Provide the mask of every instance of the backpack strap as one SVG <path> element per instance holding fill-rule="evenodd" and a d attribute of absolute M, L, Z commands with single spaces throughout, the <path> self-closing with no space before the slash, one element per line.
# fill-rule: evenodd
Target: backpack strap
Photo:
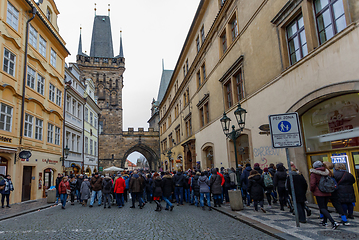
<path fill-rule="evenodd" d="M 337 184 L 338 186 L 339 184 L 342 180 L 346 173 L 346 171 L 345 171 L 342 177 L 338 183 Z"/>

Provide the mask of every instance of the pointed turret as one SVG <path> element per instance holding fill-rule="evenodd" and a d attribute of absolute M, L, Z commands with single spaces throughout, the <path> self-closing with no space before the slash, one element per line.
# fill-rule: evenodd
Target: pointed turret
<path fill-rule="evenodd" d="M 91 46 L 90 53 L 90 57 L 99 57 L 112 58 L 114 57 L 113 50 L 112 37 L 111 30 L 110 17 L 106 16 L 102 16 L 96 15 L 94 19 Z"/>
<path fill-rule="evenodd" d="M 83 54 L 82 49 L 82 42 L 81 31 L 82 27 L 80 27 L 80 35 L 79 39 L 78 52 L 78 53 L 76 54 L 81 55 Z"/>
<path fill-rule="evenodd" d="M 122 31 L 120 31 L 120 46 L 119 57 L 124 58 L 123 50 L 122 39 Z"/>

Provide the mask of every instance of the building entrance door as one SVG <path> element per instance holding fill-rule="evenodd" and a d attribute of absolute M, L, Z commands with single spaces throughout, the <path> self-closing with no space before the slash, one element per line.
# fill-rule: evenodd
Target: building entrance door
<path fill-rule="evenodd" d="M 31 199 L 31 185 L 32 171 L 32 167 L 26 166 L 24 166 L 23 173 L 22 191 L 22 200 L 20 201 L 26 201 Z"/>

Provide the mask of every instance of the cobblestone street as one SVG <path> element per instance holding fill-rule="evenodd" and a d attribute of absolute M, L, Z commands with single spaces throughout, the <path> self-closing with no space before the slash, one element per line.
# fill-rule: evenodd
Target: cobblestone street
<path fill-rule="evenodd" d="M 134 209 L 130 209 L 128 203 L 124 208 L 120 209 L 114 206 L 110 209 L 105 209 L 96 205 L 92 208 L 85 208 L 76 203 L 74 207 L 67 203 L 65 211 L 58 206 L 32 213 L 1 221 L 0 224 L 0 239 L 78 239 L 82 238 L 91 239 L 191 239 L 274 239 L 274 238 L 254 228 L 216 211 L 204 211 L 200 208 L 188 205 L 180 206 L 175 206 L 173 212 L 162 210 L 162 212 L 155 212 L 155 203 L 148 204 L 141 210 L 138 208 Z"/>

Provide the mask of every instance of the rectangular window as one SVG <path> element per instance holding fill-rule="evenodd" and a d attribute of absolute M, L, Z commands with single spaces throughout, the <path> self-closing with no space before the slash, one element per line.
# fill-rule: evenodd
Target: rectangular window
<path fill-rule="evenodd" d="M 186 61 L 186 71 L 188 74 L 189 67 L 188 58 Z"/>
<path fill-rule="evenodd" d="M 15 64 L 16 56 L 8 50 L 5 47 L 4 49 L 3 67 L 3 71 L 4 71 L 12 76 L 15 76 Z"/>
<path fill-rule="evenodd" d="M 77 117 L 81 119 L 81 105 L 79 102 L 77 109 Z"/>
<path fill-rule="evenodd" d="M 90 155 L 93 155 L 93 141 L 94 140 L 90 139 Z"/>
<path fill-rule="evenodd" d="M 238 35 L 238 29 L 237 20 L 235 17 L 230 24 L 231 26 L 232 41 L 236 40 L 235 39 Z"/>
<path fill-rule="evenodd" d="M 62 92 L 58 89 L 57 88 L 56 95 L 56 104 L 59 106 L 61 106 L 62 98 Z"/>
<path fill-rule="evenodd" d="M 66 111 L 69 112 L 70 112 L 71 108 L 70 110 L 70 104 L 71 98 L 68 94 L 66 97 Z"/>
<path fill-rule="evenodd" d="M 29 33 L 29 44 L 31 44 L 36 50 L 37 48 L 37 39 L 38 33 L 34 27 L 30 24 Z"/>
<path fill-rule="evenodd" d="M 90 112 L 90 124 L 93 125 L 93 114 L 94 113 Z"/>
<path fill-rule="evenodd" d="M 39 51 L 42 56 L 46 58 L 46 51 L 47 43 L 45 39 L 40 35 L 39 36 Z"/>
<path fill-rule="evenodd" d="M 321 44 L 333 37 L 334 35 L 343 30 L 346 26 L 346 22 L 344 10 L 343 1 L 341 0 L 315 0 L 314 3 L 315 12 L 318 32 L 320 44 Z"/>
<path fill-rule="evenodd" d="M 19 12 L 8 0 L 7 11 L 7 18 L 6 22 L 17 31 L 18 30 Z"/>
<path fill-rule="evenodd" d="M 200 48 L 200 41 L 199 37 L 197 37 L 196 42 L 197 52 L 199 52 Z"/>
<path fill-rule="evenodd" d="M 56 68 L 56 61 L 57 55 L 55 51 L 51 48 L 51 53 L 50 62 L 52 66 Z"/>
<path fill-rule="evenodd" d="M 202 68 L 202 71 L 203 81 L 205 81 L 207 76 L 206 75 L 206 68 L 204 63 L 201 68 Z"/>
<path fill-rule="evenodd" d="M 85 146 L 84 153 L 87 154 L 88 154 L 88 137 L 85 137 Z"/>
<path fill-rule="evenodd" d="M 89 122 L 88 121 L 88 109 L 89 108 L 85 107 L 84 115 L 85 119 L 85 121 Z"/>
<path fill-rule="evenodd" d="M 227 48 L 227 43 L 226 32 L 224 32 L 221 36 L 221 38 L 220 36 L 222 49 L 223 54 L 226 52 Z"/>
<path fill-rule="evenodd" d="M 205 124 L 208 124 L 209 122 L 209 109 L 208 104 L 207 102 L 204 106 L 205 121 Z"/>
<path fill-rule="evenodd" d="M 71 149 L 74 153 L 75 152 L 78 150 L 74 147 L 76 147 L 76 143 L 75 145 L 76 141 L 76 135 L 74 134 L 72 134 L 72 138 Z"/>
<path fill-rule="evenodd" d="M 234 76 L 236 83 L 236 90 L 237 100 L 238 102 L 242 99 L 244 98 L 243 81 L 242 76 L 242 72 L 240 71 Z"/>
<path fill-rule="evenodd" d="M 97 143 L 98 142 L 94 141 L 94 156 L 97 156 Z"/>
<path fill-rule="evenodd" d="M 233 106 L 232 97 L 231 82 L 232 81 L 228 81 L 225 85 L 224 87 L 225 87 L 226 98 L 227 108 L 229 108 Z"/>
<path fill-rule="evenodd" d="M 35 74 L 36 74 L 34 70 L 32 68 L 28 66 L 27 73 L 27 86 L 28 86 L 33 89 L 35 89 Z"/>
<path fill-rule="evenodd" d="M 204 115 L 205 117 L 204 112 L 204 108 L 202 108 L 204 107 L 200 108 L 200 123 L 202 128 L 205 124 L 205 120 L 204 117 L 205 119 Z"/>
<path fill-rule="evenodd" d="M 42 140 L 43 123 L 43 120 L 36 118 L 35 125 L 35 139 L 40 140 Z"/>
<path fill-rule="evenodd" d="M 33 125 L 33 116 L 30 115 L 26 113 L 25 116 L 25 123 L 24 132 L 24 136 L 31 138 L 32 137 Z"/>
<path fill-rule="evenodd" d="M 191 118 L 189 118 L 186 122 L 186 137 L 190 137 L 192 134 L 192 127 Z"/>
<path fill-rule="evenodd" d="M 304 27 L 303 16 L 301 15 L 295 19 L 286 29 L 288 45 L 291 65 L 295 63 L 308 54 L 307 44 Z"/>
<path fill-rule="evenodd" d="M 201 31 L 201 39 L 202 45 L 205 39 L 204 26 L 202 26 Z"/>
<path fill-rule="evenodd" d="M 55 87 L 54 85 L 50 83 L 49 88 L 49 100 L 53 102 L 55 102 Z"/>
<path fill-rule="evenodd" d="M 47 138 L 47 142 L 49 143 L 53 143 L 53 137 L 54 125 L 53 125 L 49 123 L 48 124 Z"/>
<path fill-rule="evenodd" d="M 3 130 L 11 132 L 12 122 L 12 112 L 13 108 L 5 104 L 1 103 L 0 114 L 0 130 Z"/>
<path fill-rule="evenodd" d="M 45 81 L 44 77 L 43 77 L 39 74 L 37 74 L 37 92 L 41 94 L 42 95 L 44 95 L 44 81 Z"/>
<path fill-rule="evenodd" d="M 80 144 L 80 136 L 77 136 L 77 148 L 76 148 L 78 153 L 82 152 L 81 151 Z"/>
<path fill-rule="evenodd" d="M 75 115 L 77 111 L 76 106 L 77 108 L 77 101 L 74 99 L 73 98 L 72 105 L 72 114 Z"/>
<path fill-rule="evenodd" d="M 99 121 L 99 134 L 102 134 L 103 130 L 103 121 Z M 161 128 L 162 130 L 162 127 Z"/>
<path fill-rule="evenodd" d="M 180 142 L 180 127 L 177 127 L 176 130 L 176 143 L 179 144 Z"/>
<path fill-rule="evenodd" d="M 186 71 L 185 66 L 183 66 L 183 70 L 184 78 L 186 75 Z"/>
<path fill-rule="evenodd" d="M 94 117 L 94 126 L 96 130 L 98 127 L 97 119 L 98 118 Z"/>
<path fill-rule="evenodd" d="M 201 85 L 202 84 L 200 71 L 198 71 L 197 74 L 197 83 L 198 89 Z"/>
<path fill-rule="evenodd" d="M 55 143 L 56 145 L 60 145 L 60 131 L 61 129 L 60 128 L 56 126 L 55 129 Z"/>

